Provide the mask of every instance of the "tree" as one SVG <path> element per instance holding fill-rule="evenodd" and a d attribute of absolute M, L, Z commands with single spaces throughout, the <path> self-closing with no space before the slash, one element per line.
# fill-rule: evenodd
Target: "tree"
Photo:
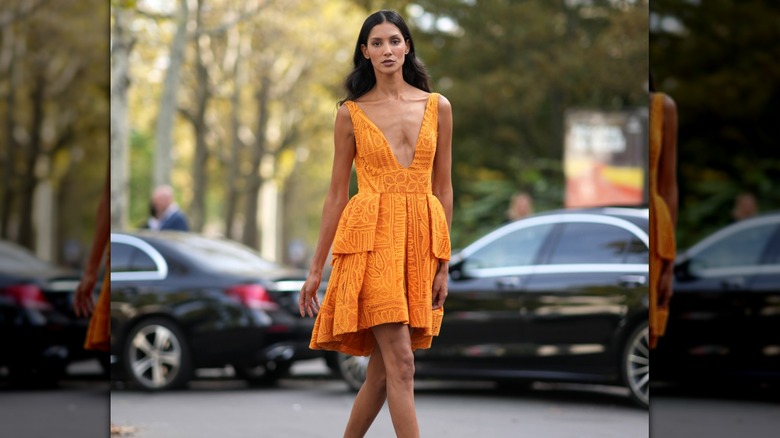
<path fill-rule="evenodd" d="M 127 225 L 127 220 L 130 154 L 130 138 L 128 114 L 128 90 L 130 85 L 129 70 L 130 56 L 135 40 L 130 34 L 129 22 L 132 18 L 132 4 L 126 1 L 112 4 L 112 19 L 111 34 L 112 42 L 111 53 L 111 184 L 111 226 L 120 229 L 125 229 Z"/>
<path fill-rule="evenodd" d="M 42 1 L 28 2 L 4 2 L 0 15 L 1 38 L 0 71 L 0 86 L 2 97 L 0 105 L 5 134 L 0 139 L 0 155 L 5 173 L 0 185 L 3 195 L 0 205 L 0 232 L 3 238 L 14 240 L 34 250 L 43 258 L 57 260 L 64 239 L 85 240 L 89 234 L 106 169 L 108 129 L 108 64 L 104 56 L 107 43 L 105 29 L 94 20 L 94 14 L 108 18 L 108 5 L 98 1 L 80 2 L 69 0 L 55 3 Z M 76 175 L 83 180 L 79 186 L 71 185 Z M 81 29 L 78 33 L 71 32 L 73 27 Z"/>
<path fill-rule="evenodd" d="M 676 101 L 679 113 L 679 132 L 678 151 L 680 198 L 680 216 L 678 222 L 678 243 L 681 249 L 729 222 L 735 196 L 743 190 L 755 193 L 762 210 L 775 209 L 780 203 L 780 193 L 777 183 L 780 179 L 780 150 L 776 145 L 776 109 L 780 103 L 780 72 L 775 61 L 780 55 L 780 48 L 777 44 L 780 32 L 776 24 L 780 16 L 780 7 L 776 2 L 723 0 L 703 2 L 679 2 L 660 0 L 651 2 L 654 26 L 650 31 L 651 64 L 659 90 L 670 94 Z"/>

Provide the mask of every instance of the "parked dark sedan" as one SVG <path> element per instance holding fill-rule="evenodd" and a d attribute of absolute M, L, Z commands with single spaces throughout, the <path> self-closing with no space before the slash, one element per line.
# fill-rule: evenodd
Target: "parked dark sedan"
<path fill-rule="evenodd" d="M 647 285 L 648 271 L 648 213 L 646 209 L 600 208 L 581 210 L 561 210 L 533 216 L 507 224 L 481 238 L 453 257 L 450 266 L 449 293 L 445 306 L 445 317 L 439 337 L 434 339 L 432 349 L 416 351 L 416 375 L 421 377 L 529 381 L 537 380 L 621 384 L 628 388 L 632 399 L 647 407 L 649 373 Z M 359 388 L 364 378 L 368 358 L 330 355 L 330 362 L 353 388 Z"/>
<path fill-rule="evenodd" d="M 54 265 L 39 259 L 27 250 L 15 244 L 0 240 L 0 367 L 7 367 L 8 379 L 14 383 L 28 384 L 32 383 L 45 384 L 53 383 L 65 374 L 66 367 L 72 362 L 102 356 L 83 349 L 88 320 L 76 317 L 72 309 L 73 295 L 80 278 L 78 273 Z"/>
<path fill-rule="evenodd" d="M 660 338 L 658 346 L 652 355 L 654 380 L 728 382 L 780 382 L 780 211 L 744 220 L 725 227 L 678 255 L 675 267 L 674 291 L 670 305 L 670 314 L 665 337 Z"/>
<path fill-rule="evenodd" d="M 178 232 L 140 232 L 136 233 L 111 233 L 111 326 L 112 360 L 118 373 L 144 389 L 161 390 L 185 385 L 195 369 L 232 365 L 238 375 L 254 383 L 269 383 L 284 375 L 295 360 L 317 357 L 317 353 L 307 349 L 313 322 L 296 316 L 298 295 L 306 273 L 267 262 L 249 248 L 230 240 L 209 238 L 197 234 Z"/>

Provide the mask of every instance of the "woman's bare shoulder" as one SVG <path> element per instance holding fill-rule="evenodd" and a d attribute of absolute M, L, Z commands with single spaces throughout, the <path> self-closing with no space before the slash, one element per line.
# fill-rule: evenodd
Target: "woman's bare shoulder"
<path fill-rule="evenodd" d="M 444 109 L 448 111 L 451 111 L 451 105 L 450 101 L 442 94 L 438 93 L 438 107 L 441 109 L 439 110 Z"/>
<path fill-rule="evenodd" d="M 346 127 L 351 129 L 352 125 L 351 113 L 348 104 L 341 104 L 337 110 L 335 123 L 337 127 L 341 126 Z"/>

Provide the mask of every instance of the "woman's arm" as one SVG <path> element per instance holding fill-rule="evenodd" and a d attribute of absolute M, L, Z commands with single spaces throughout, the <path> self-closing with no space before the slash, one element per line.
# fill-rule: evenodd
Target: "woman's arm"
<path fill-rule="evenodd" d="M 452 156 L 452 138 L 453 122 L 451 105 L 445 97 L 440 95 L 438 109 L 438 136 L 436 152 L 433 165 L 432 190 L 434 195 L 438 198 L 444 209 L 446 220 L 450 231 L 452 226 L 453 192 L 451 176 Z M 433 284 L 433 309 L 442 308 L 447 295 L 447 285 L 449 265 L 448 261 L 441 260 Z"/>
<path fill-rule="evenodd" d="M 673 99 L 667 95 L 664 95 L 663 110 L 663 125 L 662 144 L 658 174 L 658 191 L 668 207 L 672 223 L 672 228 L 676 227 L 678 212 L 677 158 L 677 129 L 678 121 L 676 105 Z M 673 292 L 674 260 L 662 260 L 661 277 L 659 281 L 658 292 L 659 304 L 663 307 L 668 307 Z"/>
<path fill-rule="evenodd" d="M 97 210 L 96 228 L 93 236 L 93 240 L 90 252 L 84 272 L 75 293 L 73 306 L 75 314 L 78 316 L 86 317 L 90 315 L 94 308 L 93 292 L 96 281 L 100 263 L 105 252 L 110 235 L 110 176 L 108 173 L 105 180 L 104 189 Z M 104 275 L 109 275 L 108 270 Z"/>
<path fill-rule="evenodd" d="M 353 127 L 347 105 L 342 105 L 337 112 L 334 130 L 334 139 L 335 151 L 330 186 L 324 204 L 318 241 L 313 255 L 307 280 L 301 290 L 299 301 L 299 309 L 303 317 L 306 313 L 311 317 L 319 311 L 319 303 L 317 295 L 317 291 L 321 282 L 323 267 L 334 239 L 339 219 L 349 199 L 349 186 L 351 171 L 356 149 Z"/>
<path fill-rule="evenodd" d="M 672 219 L 672 223 L 676 225 L 678 213 L 677 159 L 677 134 L 678 122 L 677 109 L 674 100 L 667 95 L 664 95 L 663 110 L 664 114 L 663 121 L 663 126 L 662 143 L 658 180 L 658 191 L 668 207 Z"/>

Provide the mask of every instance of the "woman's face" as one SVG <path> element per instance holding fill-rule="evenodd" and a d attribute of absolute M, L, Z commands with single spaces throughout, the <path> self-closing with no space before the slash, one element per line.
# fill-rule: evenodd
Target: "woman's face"
<path fill-rule="evenodd" d="M 377 72 L 390 74 L 401 69 L 404 62 L 405 56 L 409 50 L 408 42 L 404 40 L 399 28 L 390 22 L 384 22 L 373 27 L 369 33 L 367 41 L 367 45 L 361 45 L 361 49 L 365 58 L 369 59 Z"/>

